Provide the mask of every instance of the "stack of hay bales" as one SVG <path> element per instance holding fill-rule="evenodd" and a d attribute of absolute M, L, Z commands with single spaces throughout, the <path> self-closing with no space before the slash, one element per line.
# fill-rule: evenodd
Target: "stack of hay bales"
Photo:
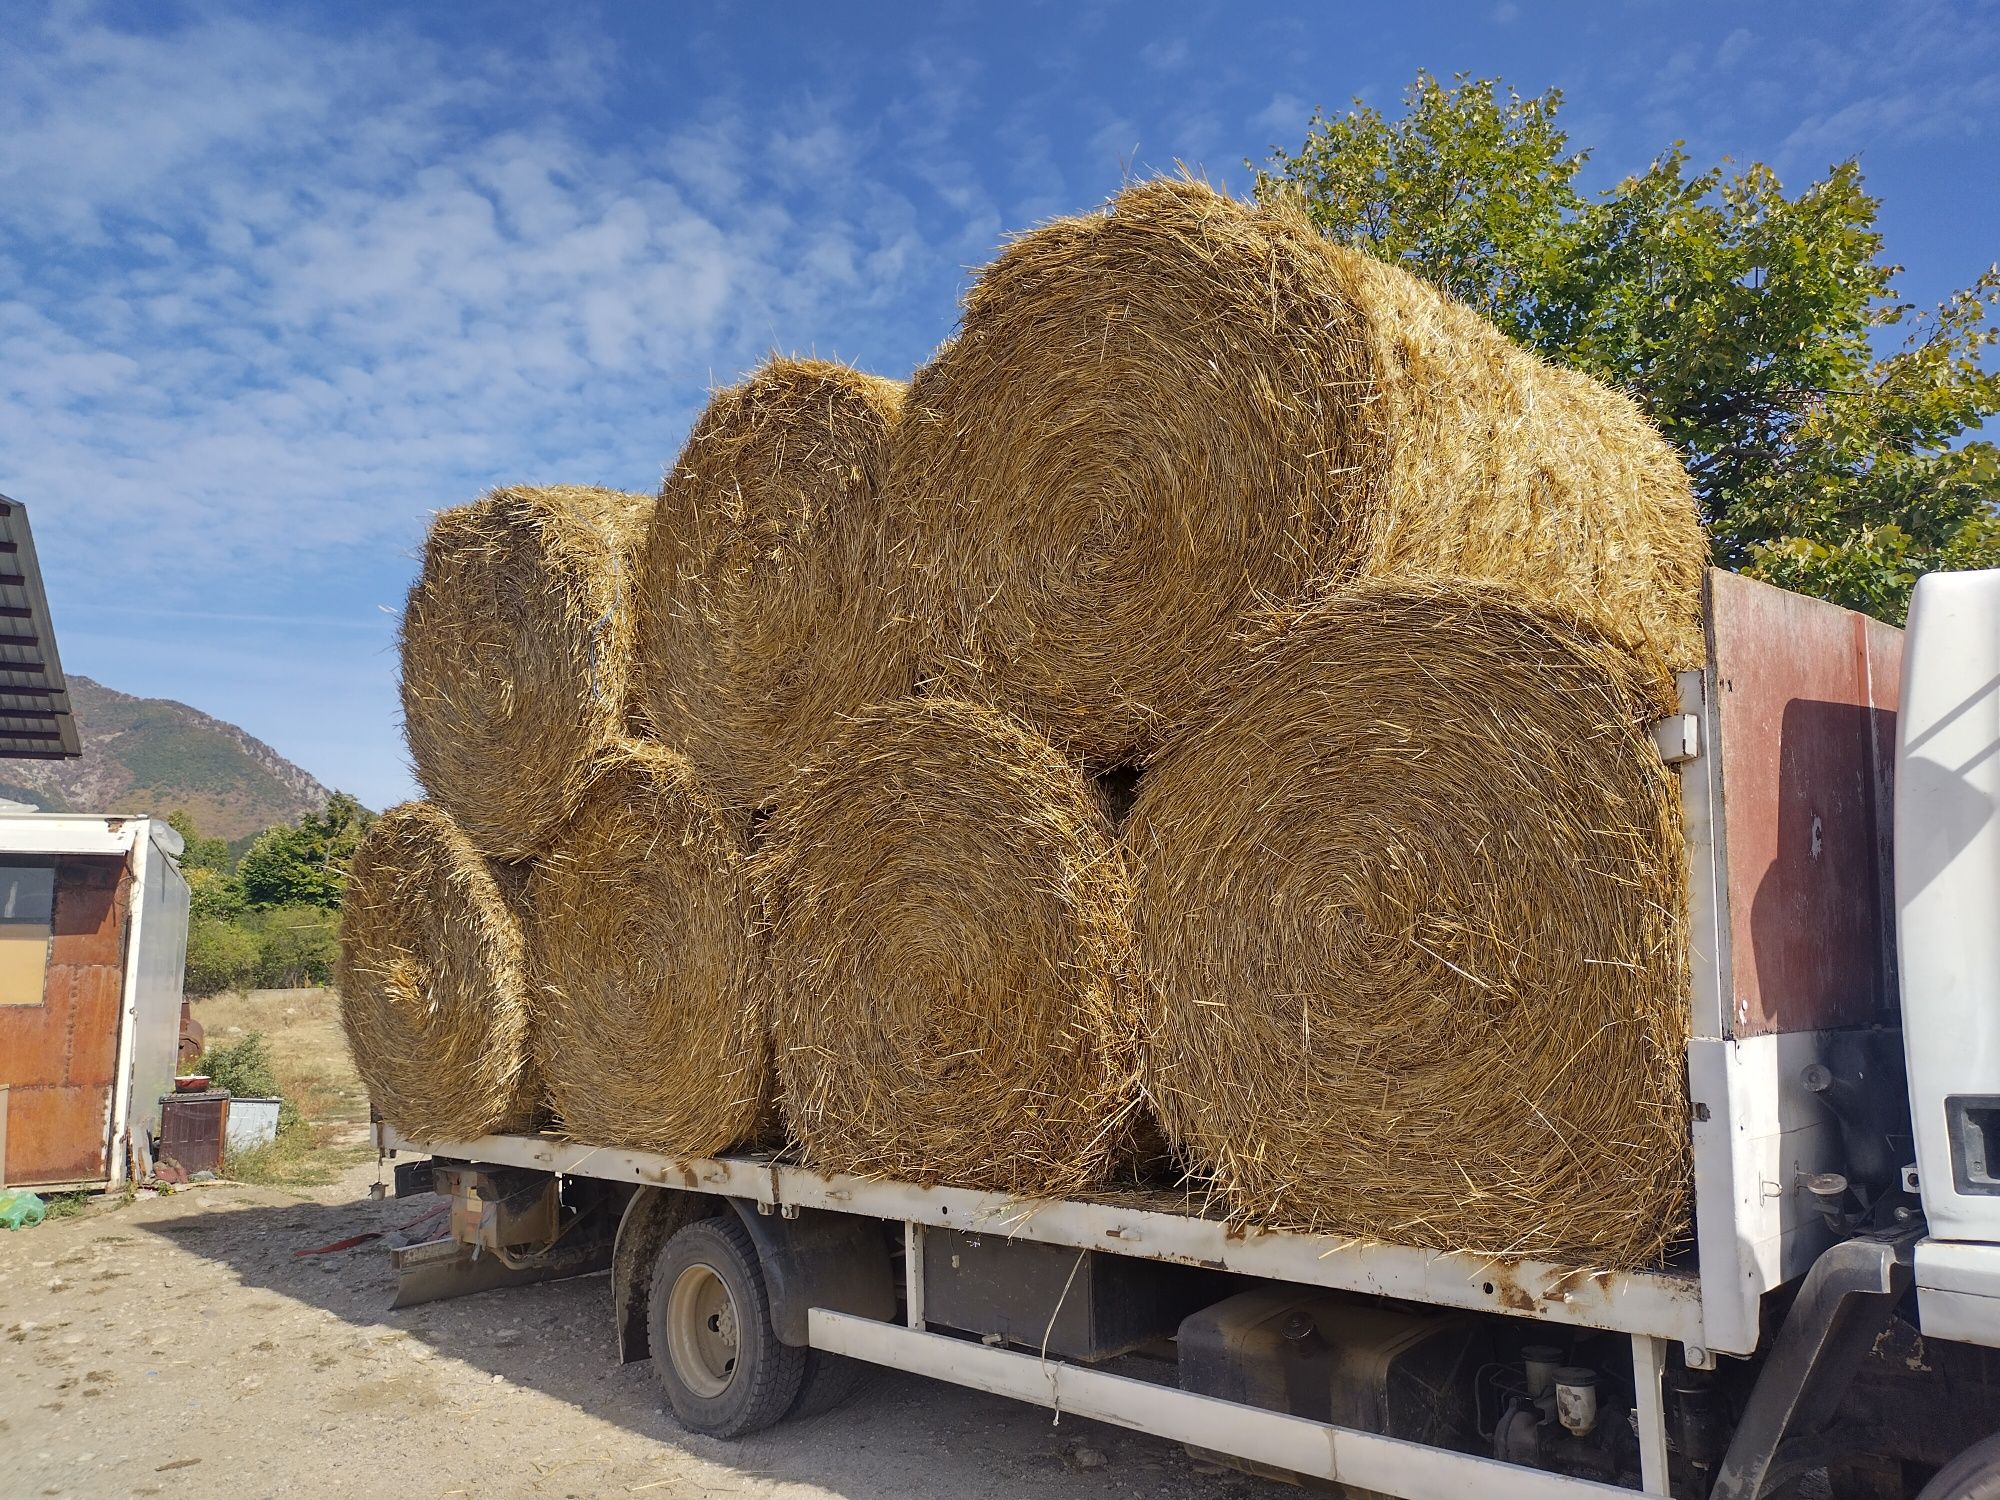
<path fill-rule="evenodd" d="M 932 687 L 1018 715 L 1085 768 L 1145 767 L 1121 838 L 1132 879 L 1148 1099 L 1193 1179 L 1242 1220 L 1451 1248 L 1638 1265 L 1686 1228 L 1684 877 L 1675 783 L 1651 745 L 1649 722 L 1675 709 L 1671 669 L 1698 661 L 1703 538 L 1684 472 L 1627 397 L 1537 360 L 1414 277 L 1328 243 L 1290 211 L 1242 206 L 1188 181 L 1129 188 L 1103 212 L 1025 234 L 978 278 L 958 337 L 915 379 L 895 445 L 889 489 Z"/>
<path fill-rule="evenodd" d="M 1154 1125 L 1199 1193 L 1239 1221 L 1615 1267 L 1651 1262 L 1686 1226 L 1684 879 L 1676 786 L 1647 731 L 1675 706 L 1671 671 L 1699 660 L 1703 537 L 1684 472 L 1629 399 L 1536 359 L 1417 279 L 1325 241 L 1289 210 L 1243 206 L 1190 182 L 1153 182 L 1019 238 L 976 281 L 959 334 L 906 388 L 817 361 L 778 360 L 713 399 L 655 503 L 566 547 L 537 539 L 543 606 L 446 610 L 461 586 L 428 559 L 406 632 L 406 709 L 420 776 L 485 858 L 527 861 L 527 1021 L 504 1038 L 579 1137 L 695 1154 L 773 1138 L 817 1168 L 1038 1195 L 1097 1190 L 1129 1170 Z M 550 735 L 528 776 L 505 763 L 518 706 L 534 695 Z M 499 542 L 471 541 L 457 569 L 515 577 Z"/>
<path fill-rule="evenodd" d="M 975 283 L 958 337 L 915 380 L 896 445 L 891 481 L 912 606 L 943 687 L 1019 713 L 1092 767 L 1148 760 L 1209 711 L 1257 640 L 1282 632 L 1301 609 L 1363 577 L 1489 579 L 1675 662 L 1699 658 L 1697 606 L 1704 547 L 1685 474 L 1627 397 L 1541 362 L 1415 277 L 1325 241 L 1302 216 L 1235 203 L 1194 182 L 1158 181 L 1123 191 L 1103 213 L 1058 221 L 1019 238 Z"/>
<path fill-rule="evenodd" d="M 771 1134 L 773 1079 L 763 1005 L 760 924 L 747 881 L 748 818 L 851 710 L 909 689 L 915 659 L 898 634 L 877 494 L 903 387 L 822 361 L 773 360 L 749 380 L 715 395 L 658 498 L 577 487 L 502 490 L 436 518 L 405 614 L 402 657 L 405 727 L 430 822 L 449 823 L 522 898 L 513 918 L 532 1024 L 491 1029 L 494 1056 L 523 1057 L 562 1129 L 604 1144 L 704 1155 Z M 466 1057 L 415 1042 L 404 1059 L 376 1059 L 386 1033 L 368 1021 L 366 996 L 349 1009 L 349 1042 L 368 1068 L 402 1081 L 382 1094 L 391 1123 L 435 1135 L 441 1101 L 453 1098 Z M 359 923 L 346 936 L 357 974 L 367 971 L 379 933 Z"/>
<path fill-rule="evenodd" d="M 625 599 L 634 547 L 652 498 L 583 486 L 503 488 L 435 517 L 403 618 L 401 695 L 406 741 L 428 801 L 396 808 L 379 819 L 357 851 L 343 908 L 340 987 L 345 1034 L 375 1106 L 390 1123 L 420 1139 L 462 1139 L 527 1124 L 542 1112 L 544 1091 L 531 1040 L 536 981 L 522 915 L 529 861 L 548 852 L 565 826 L 599 756 L 623 729 L 631 661 L 631 631 Z"/>

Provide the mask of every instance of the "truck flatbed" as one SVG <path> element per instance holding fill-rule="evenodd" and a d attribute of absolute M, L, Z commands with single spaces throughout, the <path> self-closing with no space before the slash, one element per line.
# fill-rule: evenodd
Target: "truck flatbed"
<path fill-rule="evenodd" d="M 1464 1310 L 1532 1318 L 1703 1346 L 1700 1282 L 1691 1270 L 1619 1272 L 1282 1231 L 1247 1231 L 1202 1211 L 1199 1199 L 1154 1191 L 1098 1194 L 1086 1199 L 1023 1199 L 950 1187 L 824 1174 L 757 1155 L 693 1158 L 583 1144 L 552 1135 L 493 1135 L 466 1142 L 420 1144 L 383 1125 L 378 1128 L 381 1149 L 612 1181 L 700 1191 L 753 1201 L 761 1213 L 822 1209 L 928 1227 L 977 1232 Z"/>

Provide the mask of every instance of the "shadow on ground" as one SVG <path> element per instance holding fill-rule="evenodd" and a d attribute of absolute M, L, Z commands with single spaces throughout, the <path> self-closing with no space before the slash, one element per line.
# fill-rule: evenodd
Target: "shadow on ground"
<path fill-rule="evenodd" d="M 328 1387 L 328 1410 L 388 1418 L 400 1404 L 442 1407 L 438 1415 L 504 1426 L 521 1390 L 540 1393 L 646 1440 L 729 1467 L 752 1484 L 743 1493 L 769 1493 L 789 1482 L 814 1485 L 853 1500 L 917 1496 L 1107 1495 L 1207 1500 L 1290 1495 L 1300 1492 L 1238 1475 L 1197 1471 L 1175 1444 L 1070 1417 L 1055 1425 L 1045 1410 L 884 1370 L 846 1407 L 730 1444 L 685 1433 L 666 1416 L 651 1363 L 617 1364 L 606 1274 L 489 1292 L 390 1312 L 395 1279 L 382 1240 L 323 1254 L 299 1255 L 363 1233 L 393 1234 L 442 1201 L 431 1197 L 326 1203 L 212 1192 L 182 1213 L 166 1202 L 145 1205 L 134 1226 L 229 1270 L 236 1282 L 329 1312 L 366 1335 L 370 1350 L 407 1338 L 427 1352 L 395 1373 L 372 1361 L 349 1370 L 341 1362 L 358 1357 L 332 1345 L 295 1351 L 313 1372 L 303 1382 Z M 525 1460 L 549 1479 L 568 1466 L 573 1490 L 536 1484 L 535 1492 L 591 1494 L 660 1488 L 662 1493 L 713 1494 L 697 1480 L 680 1489 L 621 1481 L 631 1456 L 592 1456 L 594 1424 L 579 1421 L 569 1439 Z M 447 1360 L 476 1373 L 442 1383 L 431 1377 Z"/>

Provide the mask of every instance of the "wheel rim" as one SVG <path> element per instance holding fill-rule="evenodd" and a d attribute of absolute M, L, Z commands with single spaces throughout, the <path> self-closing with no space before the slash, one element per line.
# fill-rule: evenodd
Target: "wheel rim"
<path fill-rule="evenodd" d="M 705 1398 L 720 1396 L 729 1386 L 736 1370 L 739 1342 L 738 1310 L 729 1288 L 712 1266 L 694 1263 L 681 1271 L 670 1290 L 667 1321 L 669 1352 L 677 1374 L 694 1393 Z"/>

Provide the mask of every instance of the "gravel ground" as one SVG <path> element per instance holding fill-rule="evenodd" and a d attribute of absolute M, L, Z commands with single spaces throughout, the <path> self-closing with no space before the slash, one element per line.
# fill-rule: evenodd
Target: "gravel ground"
<path fill-rule="evenodd" d="M 977 1393 L 886 1371 L 846 1408 L 731 1444 L 686 1435 L 665 1415 L 650 1363 L 616 1364 L 605 1276 L 512 1289 L 390 1313 L 392 1274 L 380 1244 L 304 1258 L 294 1251 L 408 1223 L 430 1200 L 369 1200 L 372 1161 L 327 1188 L 296 1192 L 218 1184 L 112 1206 L 0 1238 L 0 1496 L 477 1496 L 837 1496 L 855 1500 L 1109 1496 L 1187 1500 L 1275 1500 L 1301 1492 L 1236 1475 L 1197 1472 L 1177 1446 Z"/>

